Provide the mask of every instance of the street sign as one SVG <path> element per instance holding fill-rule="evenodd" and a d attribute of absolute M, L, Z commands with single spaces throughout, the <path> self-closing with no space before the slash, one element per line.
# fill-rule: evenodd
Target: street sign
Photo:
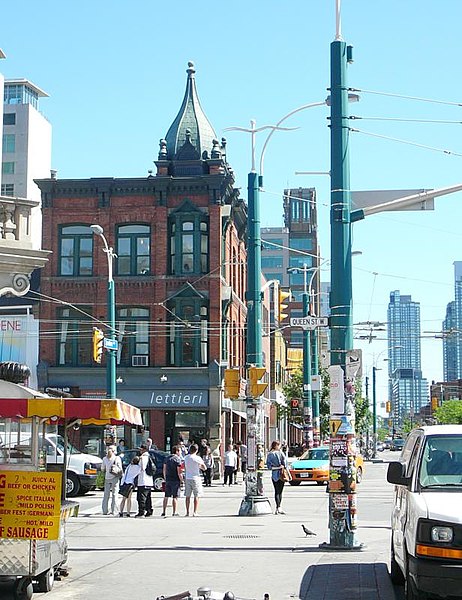
<path fill-rule="evenodd" d="M 331 419 L 329 422 L 329 428 L 331 437 L 335 437 L 340 428 L 342 424 L 342 420 L 340 419 Z"/>
<path fill-rule="evenodd" d="M 108 338 L 104 338 L 103 344 L 105 349 L 107 350 L 111 350 L 116 351 L 118 350 L 118 342 L 119 341 Z"/>
<path fill-rule="evenodd" d="M 290 319 L 290 325 L 293 327 L 300 327 L 305 330 L 312 330 L 319 327 L 328 327 L 328 317 L 319 317 L 307 316 L 309 317 L 293 318 Z"/>

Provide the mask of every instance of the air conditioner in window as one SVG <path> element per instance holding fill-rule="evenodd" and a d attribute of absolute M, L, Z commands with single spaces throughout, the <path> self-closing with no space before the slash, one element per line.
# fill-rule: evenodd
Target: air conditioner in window
<path fill-rule="evenodd" d="M 132 367 L 145 367 L 149 366 L 149 359 L 148 355 L 133 355 L 132 358 Z"/>

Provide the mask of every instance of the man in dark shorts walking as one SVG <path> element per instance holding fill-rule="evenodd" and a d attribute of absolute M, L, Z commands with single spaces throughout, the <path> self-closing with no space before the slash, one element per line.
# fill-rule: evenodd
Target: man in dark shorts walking
<path fill-rule="evenodd" d="M 182 462 L 180 454 L 180 446 L 175 445 L 172 449 L 172 453 L 165 462 L 163 468 L 163 474 L 165 481 L 165 493 L 163 503 L 163 511 L 161 516 L 166 517 L 166 510 L 169 498 L 172 497 L 172 516 L 179 516 L 177 510 L 177 499 L 179 495 L 180 487 L 183 482 Z"/>

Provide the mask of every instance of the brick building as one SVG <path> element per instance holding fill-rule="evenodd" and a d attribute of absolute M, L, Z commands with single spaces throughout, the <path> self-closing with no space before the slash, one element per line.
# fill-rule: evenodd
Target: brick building
<path fill-rule="evenodd" d="M 214 447 L 230 438 L 236 439 L 244 434 L 244 416 L 223 396 L 221 384 L 223 366 L 244 367 L 245 359 L 246 206 L 234 185 L 233 172 L 226 160 L 226 140 L 219 141 L 201 107 L 196 90 L 194 65 L 189 63 L 185 95 L 179 112 L 160 144 L 155 173 L 141 178 L 42 179 L 37 182 L 41 190 L 43 210 L 43 247 L 54 252 L 43 271 L 41 284 L 39 385 L 69 389 L 80 396 L 105 394 L 105 362 L 100 366 L 92 362 L 91 339 L 94 325 L 106 330 L 107 308 L 106 298 L 108 266 L 100 238 L 92 235 L 91 224 L 99 224 L 117 256 L 114 267 L 117 337 L 119 344 L 117 359 L 117 396 L 137 406 L 142 410 L 145 427 L 144 436 L 150 435 L 159 448 L 169 449 L 179 438 L 210 439 Z M 83 441 L 99 435 L 97 429 L 82 431 Z M 131 444 L 140 443 L 133 433 Z"/>

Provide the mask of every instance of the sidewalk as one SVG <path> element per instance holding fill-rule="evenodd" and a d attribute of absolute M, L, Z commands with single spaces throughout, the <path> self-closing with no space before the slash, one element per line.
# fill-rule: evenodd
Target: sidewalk
<path fill-rule="evenodd" d="M 285 515 L 268 515 L 256 517 L 237 517 L 244 490 L 243 485 L 207 488 L 201 501 L 199 517 L 160 517 L 162 496 L 154 493 L 154 516 L 147 519 L 108 517 L 100 514 L 100 492 L 92 498 L 85 498 L 79 517 L 68 522 L 70 577 L 57 584 L 47 596 L 50 600 L 55 596 L 63 600 L 88 600 L 100 590 L 133 600 L 154 600 L 160 595 L 168 596 L 187 590 L 195 594 L 198 588 L 206 586 L 215 591 L 232 591 L 237 598 L 262 600 L 266 592 L 272 600 L 296 599 L 305 600 L 362 599 L 394 600 L 395 596 L 387 572 L 389 545 L 389 517 L 391 505 L 391 488 L 383 483 L 385 465 L 371 465 L 361 486 L 358 501 L 360 520 L 357 539 L 366 546 L 359 552 L 326 551 L 318 547 L 320 543 L 328 541 L 327 518 L 327 495 L 324 487 L 307 485 L 297 487 L 285 486 L 283 503 Z M 265 490 L 273 505 L 273 491 L 269 477 L 265 482 Z M 306 537 L 301 527 L 302 522 L 317 535 Z M 184 515 L 184 506 L 181 500 L 180 513 Z M 133 584 L 142 580 L 142 587 Z"/>

